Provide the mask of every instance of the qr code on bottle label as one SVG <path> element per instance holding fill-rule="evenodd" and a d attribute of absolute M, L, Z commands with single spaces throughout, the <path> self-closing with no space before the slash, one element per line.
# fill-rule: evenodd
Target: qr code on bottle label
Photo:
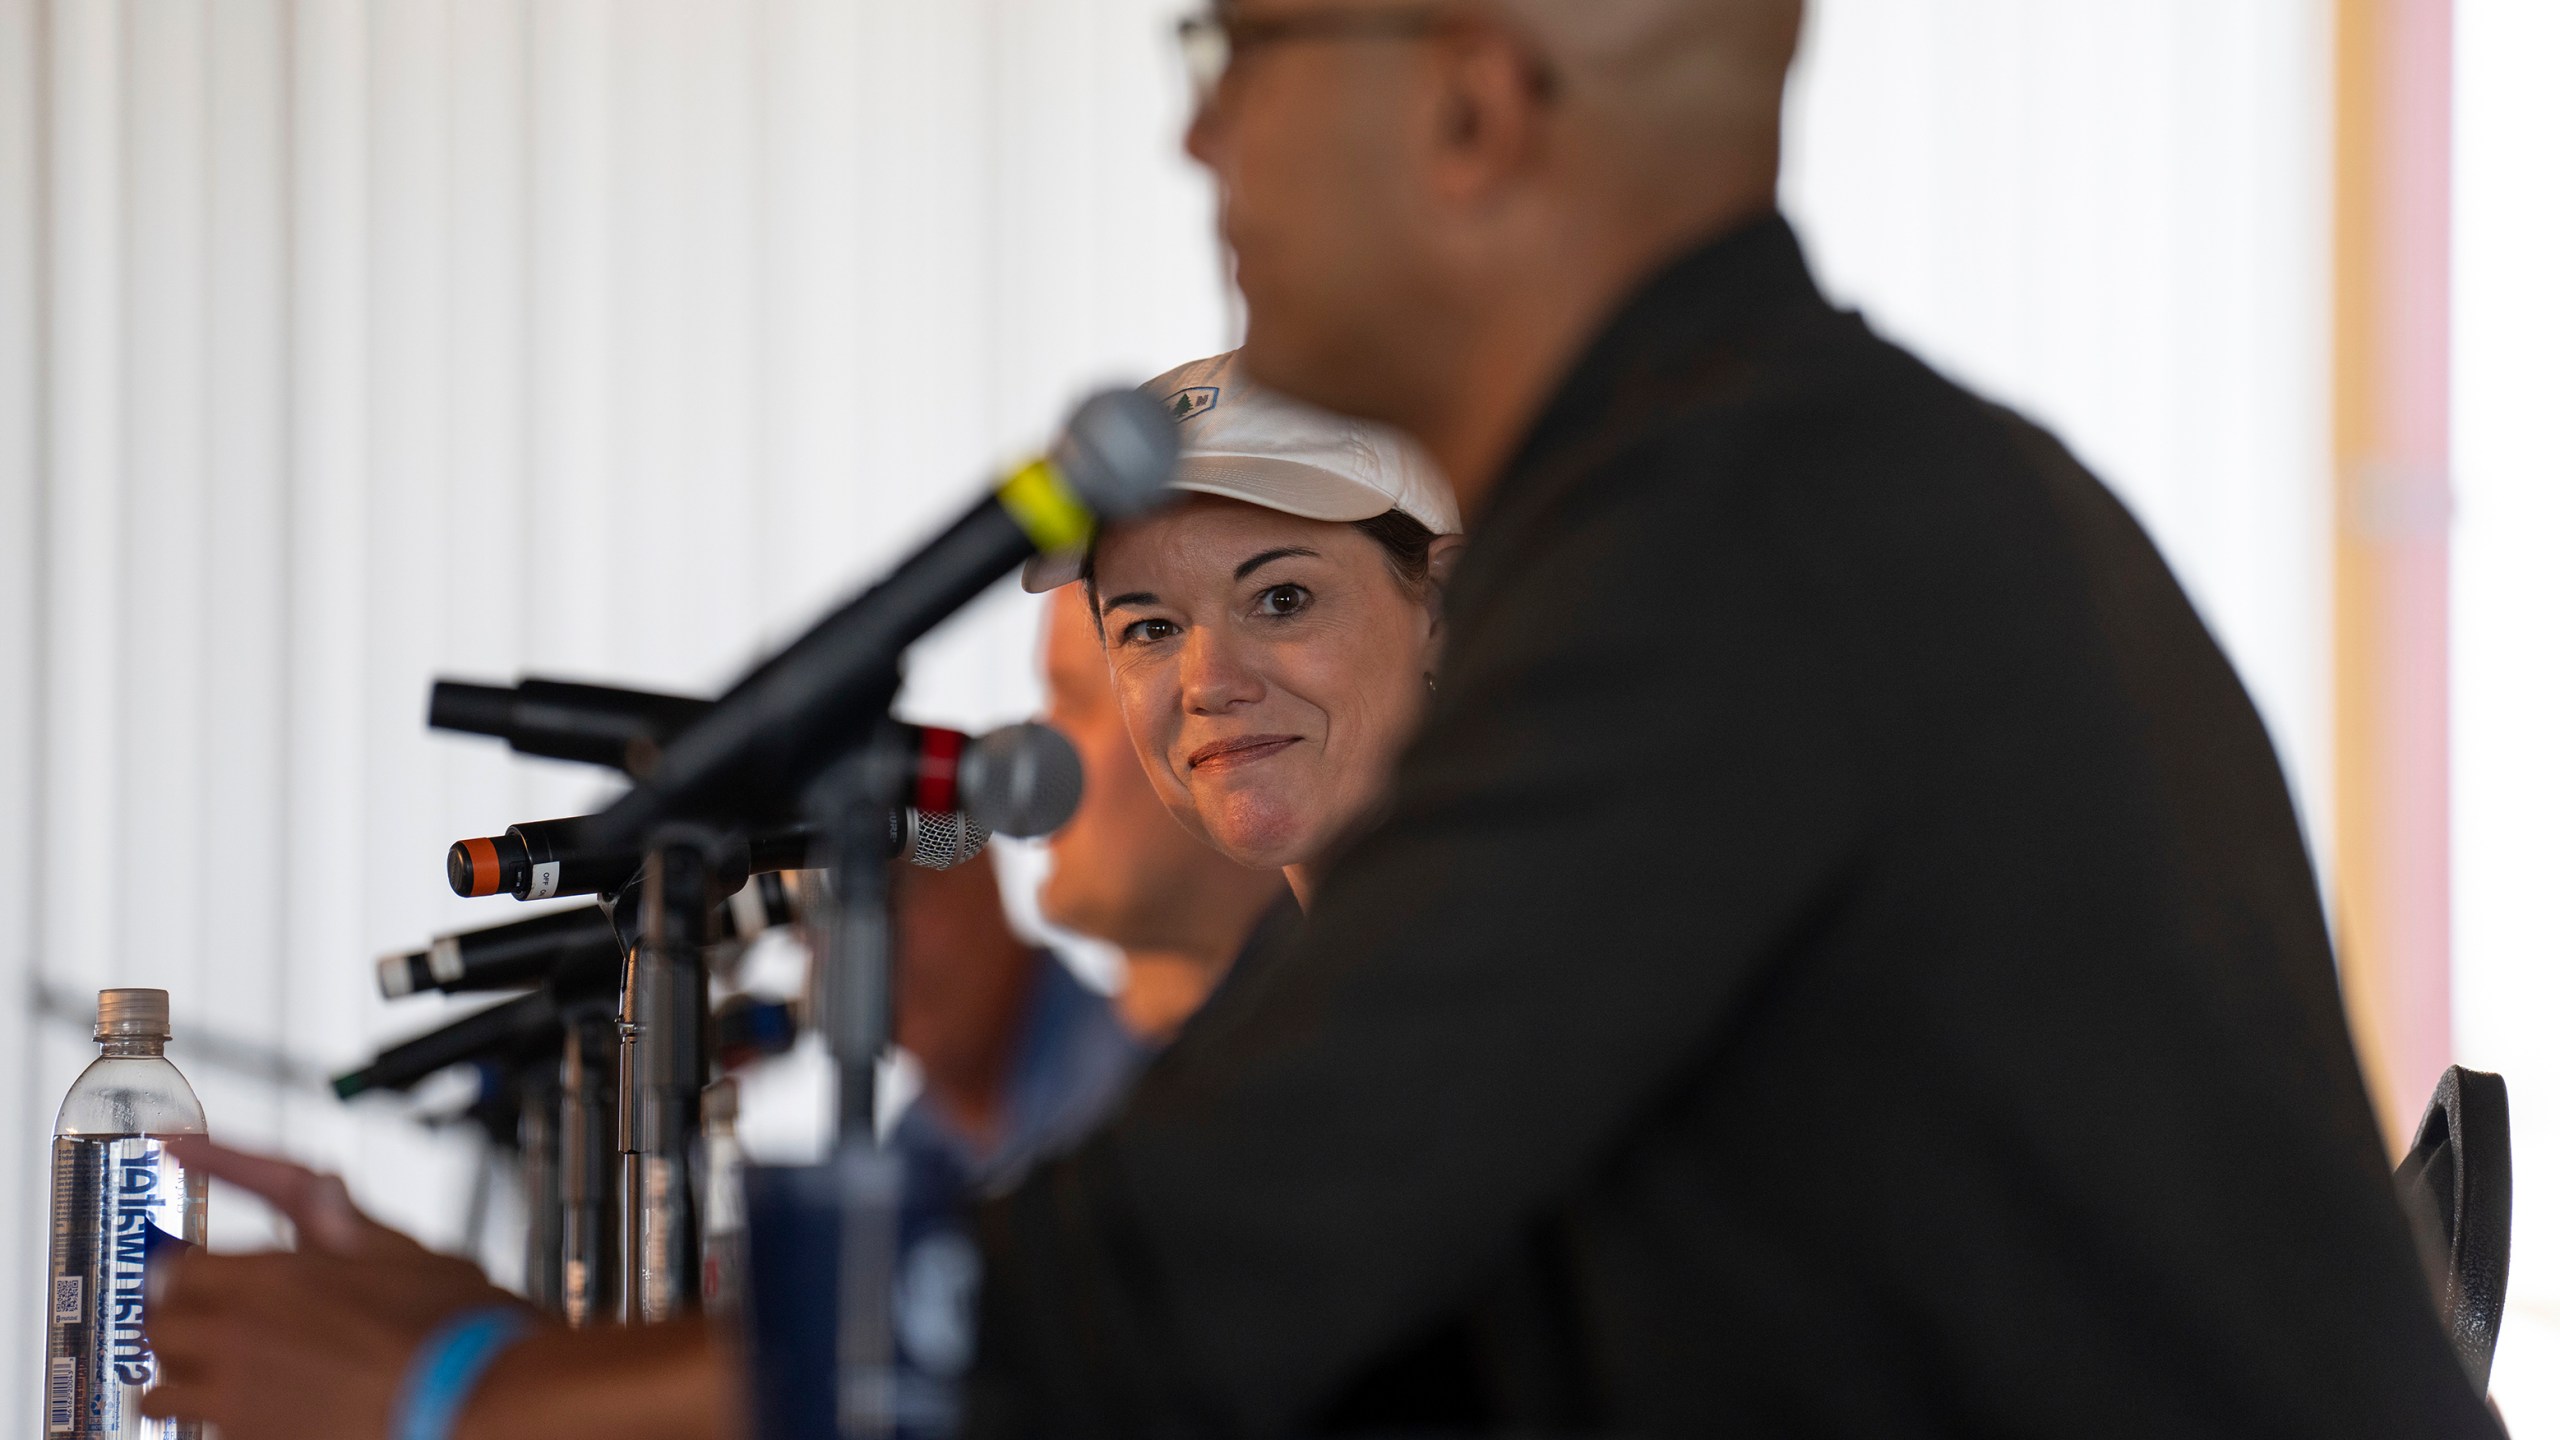
<path fill-rule="evenodd" d="M 51 1359 L 48 1380 L 47 1409 L 49 1431 L 69 1431 L 73 1426 L 76 1391 L 75 1358 L 66 1356 Z"/>
<path fill-rule="evenodd" d="M 82 1318 L 82 1276 L 56 1276 L 52 1285 L 52 1319 L 59 1322 L 76 1322 Z"/>

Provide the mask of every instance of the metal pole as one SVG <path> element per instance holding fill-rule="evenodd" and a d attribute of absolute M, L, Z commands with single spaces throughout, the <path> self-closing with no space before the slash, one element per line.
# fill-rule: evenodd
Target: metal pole
<path fill-rule="evenodd" d="M 551 1315 L 565 1315 L 563 1287 L 564 1220 L 563 1145 L 564 1058 L 523 1066 L 515 1079 L 520 1088 L 518 1151 L 526 1215 L 524 1283 L 527 1300 Z M 574 1046 L 574 1028 L 564 1026 L 564 1053 Z"/>
<path fill-rule="evenodd" d="M 820 1023 L 838 1067 L 837 1193 L 839 1236 L 836 1306 L 836 1423 L 841 1440 L 892 1436 L 896 1427 L 896 1350 L 888 1277 L 895 1271 L 896 1195 L 877 1193 L 884 1182 L 894 1188 L 894 1172 L 878 1163 L 877 1066 L 892 1042 L 894 936 L 889 811 L 858 783 L 836 792 L 831 875 L 834 902 L 826 909 Z M 852 774 L 868 779 L 866 767 L 856 767 Z"/>
<path fill-rule="evenodd" d="M 618 1026 L 610 1014 L 573 1018 L 564 1043 L 560 1123 L 560 1224 L 562 1236 L 559 1282 L 562 1317 L 573 1327 L 582 1328 L 615 1314 L 614 1197 L 616 1125 L 609 1109 L 613 1101 L 608 1079 L 618 1043 Z"/>
<path fill-rule="evenodd" d="M 705 847 L 683 838 L 652 849 L 644 871 L 645 936 L 630 962 L 621 1021 L 623 1114 L 620 1129 L 624 1293 L 620 1310 L 626 1323 L 657 1323 L 698 1307 L 701 1291 L 701 1235 L 694 1174 L 703 1090 L 708 1082 L 706 941 L 708 937 L 709 870 Z"/>

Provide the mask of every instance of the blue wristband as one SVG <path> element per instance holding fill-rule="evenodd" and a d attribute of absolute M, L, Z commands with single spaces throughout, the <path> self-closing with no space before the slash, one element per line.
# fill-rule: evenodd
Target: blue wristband
<path fill-rule="evenodd" d="M 506 1348 L 524 1336 L 531 1327 L 527 1314 L 512 1306 L 487 1306 L 460 1313 L 430 1334 L 414 1356 L 393 1407 L 389 1440 L 449 1440 L 463 1407 L 488 1368 Z"/>

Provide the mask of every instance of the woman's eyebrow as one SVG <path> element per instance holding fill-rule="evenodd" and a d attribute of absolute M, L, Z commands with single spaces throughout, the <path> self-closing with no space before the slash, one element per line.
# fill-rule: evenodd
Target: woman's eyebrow
<path fill-rule="evenodd" d="M 1292 546 L 1275 548 L 1256 555 L 1241 563 L 1234 572 L 1234 578 L 1240 582 L 1256 570 L 1271 562 L 1290 557 L 1321 558 L 1317 552 L 1309 548 Z"/>
<path fill-rule="evenodd" d="M 1128 592 L 1108 599 L 1101 608 L 1106 612 L 1123 607 L 1156 605 L 1160 603 L 1159 597 L 1151 592 Z"/>

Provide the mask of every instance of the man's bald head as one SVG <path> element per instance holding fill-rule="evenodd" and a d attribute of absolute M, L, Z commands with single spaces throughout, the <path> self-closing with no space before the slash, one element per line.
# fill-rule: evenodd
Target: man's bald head
<path fill-rule="evenodd" d="M 1472 505 L 1590 334 L 1644 277 L 1695 244 L 1774 209 L 1784 85 L 1801 17 L 1801 0 L 1462 0 L 1438 11 L 1395 0 L 1358 0 L 1381 21 L 1368 29 L 1317 22 L 1343 12 L 1343 0 L 1232 0 L 1221 9 L 1234 42 L 1231 67 L 1194 122 L 1189 147 L 1221 180 L 1223 226 L 1251 314 L 1243 360 L 1261 379 L 1329 408 L 1395 423 L 1420 437 Z"/>
<path fill-rule="evenodd" d="M 1677 170 L 1701 149 L 1776 144 L 1786 77 L 1799 39 L 1802 0 L 1494 0 L 1496 10 L 1512 20 L 1550 60 L 1566 116 L 1586 115 L 1592 127 L 1630 142 L 1625 154 L 1648 170 Z"/>

